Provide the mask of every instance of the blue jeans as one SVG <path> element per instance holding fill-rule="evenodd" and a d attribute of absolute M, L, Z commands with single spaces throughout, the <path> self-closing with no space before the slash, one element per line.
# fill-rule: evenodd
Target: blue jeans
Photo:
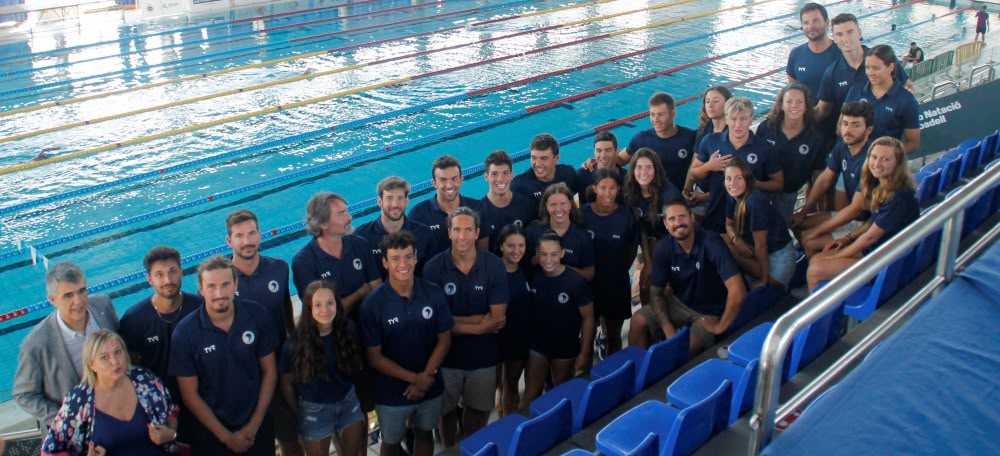
<path fill-rule="evenodd" d="M 321 403 L 305 401 L 300 399 L 298 414 L 299 436 L 305 440 L 317 441 L 329 437 L 355 423 L 363 420 L 364 416 L 355 391 L 352 387 L 340 401 L 329 403 Z"/>

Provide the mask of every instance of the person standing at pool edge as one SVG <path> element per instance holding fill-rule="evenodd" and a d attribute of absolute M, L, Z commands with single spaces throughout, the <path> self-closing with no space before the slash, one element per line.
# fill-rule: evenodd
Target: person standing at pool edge
<path fill-rule="evenodd" d="M 257 302 L 270 312 L 273 331 L 277 341 L 275 353 L 281 353 L 281 349 L 288 335 L 294 330 L 293 319 L 293 311 L 289 285 L 289 266 L 283 259 L 259 255 L 261 237 L 258 220 L 254 213 L 245 209 L 239 209 L 229 214 L 226 219 L 227 236 L 226 243 L 233 251 L 231 258 L 237 273 L 237 296 Z M 295 456 L 303 454 L 295 426 L 295 413 L 282 395 L 278 394 L 272 399 L 269 411 L 273 419 L 275 435 L 279 442 L 283 456 Z"/>
<path fill-rule="evenodd" d="M 982 36 L 982 42 L 985 43 L 985 36 L 989 25 L 987 9 L 987 5 L 983 4 L 980 11 L 977 12 L 975 16 L 977 21 L 976 26 L 976 33 L 973 41 L 978 41 L 981 34 Z"/>
<path fill-rule="evenodd" d="M 46 429 L 56 415 L 67 392 L 80 382 L 83 374 L 82 351 L 86 337 L 100 329 L 118 330 L 118 319 L 109 296 L 102 294 L 89 296 L 85 277 L 81 269 L 73 263 L 63 262 L 52 266 L 46 274 L 46 288 L 48 300 L 56 309 L 37 324 L 22 341 L 18 355 L 18 364 L 14 379 L 12 394 L 14 401 L 38 422 L 40 429 Z"/>

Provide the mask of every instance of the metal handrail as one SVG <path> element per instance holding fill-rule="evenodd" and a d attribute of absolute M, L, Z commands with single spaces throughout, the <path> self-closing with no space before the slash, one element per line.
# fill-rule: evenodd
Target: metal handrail
<path fill-rule="evenodd" d="M 10 443 L 15 441 L 39 438 L 43 437 L 42 436 L 41 430 L 36 428 L 36 429 L 25 430 L 12 432 L 0 435 L 4 442 Z"/>
<path fill-rule="evenodd" d="M 776 321 L 766 339 L 761 350 L 758 380 L 753 411 L 749 422 L 751 430 L 748 448 L 748 455 L 756 456 L 773 438 L 780 386 L 780 370 L 787 352 L 795 335 L 843 302 L 850 295 L 932 233 L 943 226 L 941 247 L 936 274 L 945 281 L 950 281 L 954 272 L 954 265 L 964 212 L 981 194 L 1000 182 L 1000 166 L 984 172 L 945 200 L 945 204 L 939 204 L 902 231 L 846 270 L 816 293 L 811 295 Z"/>
<path fill-rule="evenodd" d="M 956 93 L 960 91 L 960 87 L 958 83 L 952 80 L 946 80 L 934 85 L 931 92 L 931 99 L 932 101 L 936 99 L 940 89 L 950 87 L 954 87 Z"/>
<path fill-rule="evenodd" d="M 994 79 L 995 75 L 995 69 L 993 65 L 988 63 L 972 68 L 968 76 L 968 87 L 973 87 L 977 76 L 984 71 L 986 72 L 987 76 L 983 82 L 974 85 L 984 84 L 990 82 Z"/>

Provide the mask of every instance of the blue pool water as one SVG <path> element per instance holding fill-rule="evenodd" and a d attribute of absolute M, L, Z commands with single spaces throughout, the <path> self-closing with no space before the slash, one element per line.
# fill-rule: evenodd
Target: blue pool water
<path fill-rule="evenodd" d="M 48 128 L 57 131 L 0 143 L 0 170 L 27 162 L 45 147 L 57 156 L 153 136 L 157 138 L 0 176 L 0 257 L 0 275 L 7 290 L 0 300 L 0 314 L 44 301 L 44 267 L 31 265 L 27 253 L 12 254 L 18 239 L 32 245 L 68 237 L 77 238 L 38 250 L 52 261 L 74 261 L 82 266 L 92 287 L 142 270 L 141 258 L 152 245 L 167 244 L 190 256 L 225 244 L 224 215 L 238 207 L 256 211 L 264 231 L 301 222 L 306 199 L 317 190 L 334 190 L 356 204 L 373 198 L 376 181 L 393 173 L 416 185 L 430 179 L 430 161 L 442 154 L 453 154 L 467 168 L 478 165 L 490 150 L 523 151 L 534 134 L 548 131 L 560 139 L 582 133 L 581 139 L 563 146 L 561 162 L 577 165 L 591 153 L 588 132 L 594 127 L 644 111 L 647 97 L 656 90 L 667 91 L 679 100 L 700 94 L 706 86 L 742 81 L 783 67 L 789 49 L 802 42 L 796 11 L 805 1 L 777 0 L 758 2 L 705 0 L 672 2 L 621 0 L 580 7 L 584 2 L 547 1 L 525 2 L 480 1 L 416 2 L 404 1 L 378 2 L 235 24 L 227 14 L 196 21 L 165 21 L 93 36 L 39 36 L 28 44 L 0 46 L 0 84 L 0 111 L 6 112 L 47 103 L 95 96 L 91 100 L 0 117 L 0 140 Z M 972 15 L 921 2 L 892 10 L 894 2 L 826 2 L 831 13 L 856 13 L 867 38 L 884 34 L 896 23 L 900 30 L 867 42 L 891 44 L 899 53 L 915 40 L 932 56 L 958 45 Z M 0 353 L 12 361 L 0 365 L 0 401 L 9 397 L 16 348 L 32 323 L 50 311 L 44 308 L 0 323 Z M 529 115 L 524 109 L 722 54 L 726 57 Z M 734 93 L 752 98 L 759 113 L 766 112 L 786 78 L 782 71 L 736 86 Z M 665 48 L 467 98 L 469 92 L 582 65 L 659 45 Z M 354 45 L 350 50 L 272 64 L 150 88 L 145 84 Z M 262 253 L 288 259 L 308 240 L 300 229 L 267 239 Z M 150 292 L 141 278 L 107 287 L 120 312 Z M 365 118 L 369 121 L 322 136 L 256 151 L 254 146 Z M 336 98 L 202 128 L 193 126 L 338 93 Z M 231 156 L 151 177 L 140 177 L 155 170 L 235 151 Z M 157 107 L 225 91 L 271 83 L 268 87 L 166 108 Z M 478 198 L 487 190 L 482 175 L 469 175 L 462 193 Z M 698 101 L 678 106 L 678 124 L 696 125 Z M 64 194 L 139 175 L 133 182 L 71 198 Z M 649 121 L 640 119 L 613 129 L 622 144 Z M 208 202 L 208 196 L 292 175 L 297 176 Z M 59 126 L 153 108 L 146 112 L 64 130 Z M 437 71 L 441 74 L 368 90 L 362 87 Z M 355 213 L 355 227 L 375 216 L 371 200 Z M 404 116 L 395 111 L 451 98 L 456 100 Z M 531 50 L 620 31 L 626 32 L 536 53 Z M 77 233 L 136 218 L 140 219 L 85 237 Z M 144 214 L 199 200 L 191 207 L 143 218 Z M 656 24 L 726 8 L 731 10 L 663 25 Z M 510 56 L 501 60 L 454 71 L 452 67 Z M 301 2 L 300 9 L 346 2 Z M 39 52 L 35 59 L 8 60 L 8 56 Z M 468 130 L 431 140 L 430 135 L 462 128 Z M 184 289 L 195 291 L 195 277 L 186 275 Z M 367 46 L 362 44 L 402 36 L 413 37 Z M 411 205 L 430 194 L 420 190 L 412 196 Z M 87 47 L 87 41 L 110 40 L 113 44 Z M 344 165 L 344 161 L 372 152 L 365 160 Z M 282 83 L 308 71 L 315 77 Z M 512 117 L 484 126 L 477 124 L 505 115 Z M 321 75 L 353 64 L 360 68 Z M 135 90 L 104 97 L 98 95 L 130 88 Z M 301 39 L 342 31 L 326 39 Z M 527 168 L 526 161 L 515 163 L 516 173 Z M 43 84 L 55 84 L 52 88 L 26 91 Z M 246 17 L 278 10 L 242 13 Z M 198 261 L 185 264 L 189 275 Z M 164 64 L 179 60 L 186 63 L 179 67 Z"/>

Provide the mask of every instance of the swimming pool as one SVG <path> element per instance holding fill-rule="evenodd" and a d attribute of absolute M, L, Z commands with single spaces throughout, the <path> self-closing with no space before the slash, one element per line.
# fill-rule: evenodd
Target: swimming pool
<path fill-rule="evenodd" d="M 236 22 L 223 15 L 197 23 L 160 21 L 138 32 L 122 28 L 107 46 L 89 47 L 78 37 L 40 37 L 32 45 L 39 58 L 14 60 L 23 50 L 0 48 L 0 110 L 8 113 L 58 101 L 62 105 L 5 115 L 0 123 L 0 272 L 8 291 L 0 301 L 0 312 L 9 312 L 44 301 L 44 268 L 14 249 L 19 239 L 38 248 L 51 261 L 74 261 L 82 266 L 90 284 L 112 294 L 120 313 L 149 291 L 140 275 L 142 255 L 152 246 L 165 243 L 196 257 L 185 263 L 189 274 L 203 253 L 224 245 L 224 216 L 243 206 L 259 214 L 261 229 L 278 231 L 261 246 L 264 254 L 288 259 L 307 240 L 297 227 L 307 197 L 319 190 L 337 191 L 355 206 L 356 227 L 373 216 L 375 182 L 394 173 L 416 185 L 429 180 L 431 159 L 448 152 L 470 169 L 491 150 L 523 151 L 534 134 L 544 132 L 578 141 L 563 145 L 562 162 L 576 165 L 590 154 L 589 133 L 595 127 L 642 112 L 650 93 L 663 89 L 679 100 L 698 95 L 706 86 L 744 81 L 734 92 L 752 98 L 761 113 L 786 79 L 780 70 L 791 47 L 801 42 L 796 11 L 805 1 L 611 1 L 564 3 L 556 1 L 479 1 L 419 2 L 382 0 L 295 15 Z M 901 51 L 917 40 L 930 56 L 956 45 L 971 16 L 924 3 L 896 5 L 888 1 L 825 3 L 832 14 L 849 11 L 859 16 L 867 37 L 888 33 L 890 23 L 900 30 L 869 42 L 886 43 Z M 50 310 L 41 308 L 0 323 L 0 351 L 11 360 L 30 325 Z M 81 157 L 11 172 L 47 147 L 54 158 L 78 153 Z M 0 401 L 9 397 L 15 362 L 0 364 Z M 642 117 L 613 129 L 622 144 L 649 122 Z M 678 106 L 678 124 L 694 126 L 698 111 L 697 101 Z M 473 171 L 462 190 L 477 199 L 486 191 L 485 180 Z M 303 106 L 246 116 L 276 106 L 306 102 Z M 267 65 L 259 63 L 312 53 L 319 55 Z M 670 74 L 645 80 L 646 75 L 694 63 Z M 147 88 L 143 85 L 184 77 L 184 82 Z M 342 1 L 305 3 L 300 8 L 339 5 Z M 184 290 L 195 290 L 194 276 L 186 276 Z M 54 42 L 80 48 L 59 52 Z M 564 98 L 587 92 L 589 96 L 560 103 Z M 411 204 L 430 194 L 417 190 Z M 238 91 L 230 96 L 208 97 L 222 91 Z M 59 129 L 66 124 L 89 123 L 80 127 Z M 514 164 L 518 173 L 527 167 L 524 161 Z M 323 136 L 310 132 L 335 127 Z"/>

